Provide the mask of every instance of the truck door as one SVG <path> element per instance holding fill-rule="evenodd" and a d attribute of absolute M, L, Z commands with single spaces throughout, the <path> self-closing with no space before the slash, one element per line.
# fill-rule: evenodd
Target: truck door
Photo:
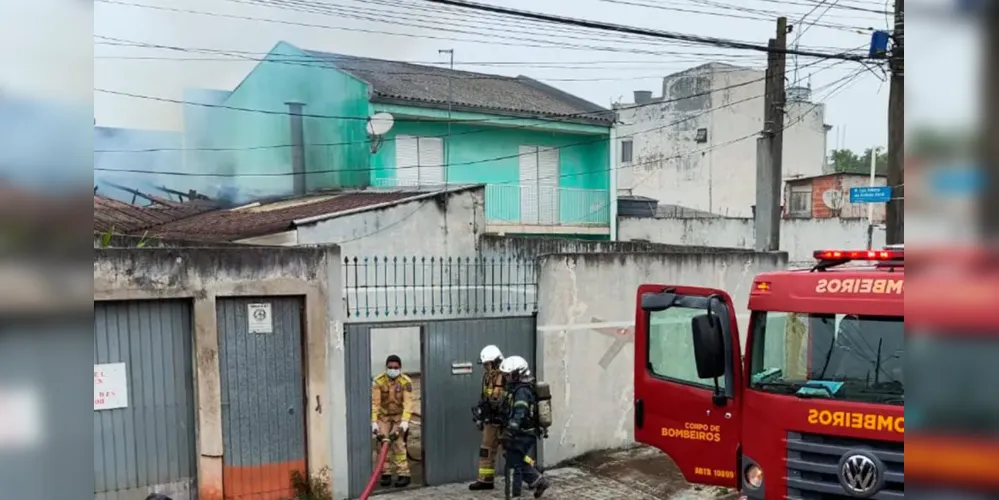
<path fill-rule="evenodd" d="M 690 482 L 735 488 L 740 475 L 737 458 L 741 437 L 740 413 L 741 355 L 735 311 L 730 297 L 723 291 L 714 289 L 664 285 L 643 285 L 638 289 L 636 311 L 634 392 L 636 441 L 658 448 L 674 460 L 684 476 Z M 718 342 L 714 345 L 717 379 L 699 377 L 694 344 L 700 343 L 697 354 L 704 356 L 704 335 L 696 339 L 695 330 L 704 331 L 705 318 L 714 322 Z"/>

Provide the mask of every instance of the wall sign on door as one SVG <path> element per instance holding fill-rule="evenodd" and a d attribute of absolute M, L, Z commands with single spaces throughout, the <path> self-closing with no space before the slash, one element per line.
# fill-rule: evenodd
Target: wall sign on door
<path fill-rule="evenodd" d="M 272 307 L 270 303 L 253 303 L 248 305 L 248 321 L 249 333 L 273 333 Z"/>
<path fill-rule="evenodd" d="M 94 411 L 109 410 L 128 407 L 127 371 L 125 363 L 113 363 L 109 364 L 94 364 Z"/>

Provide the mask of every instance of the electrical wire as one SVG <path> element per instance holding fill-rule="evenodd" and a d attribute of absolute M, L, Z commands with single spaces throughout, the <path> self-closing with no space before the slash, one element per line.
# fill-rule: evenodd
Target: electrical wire
<path fill-rule="evenodd" d="M 455 61 L 455 65 L 482 66 L 551 67 L 561 68 L 567 65 L 583 65 L 577 69 L 585 69 L 602 64 L 629 64 L 658 65 L 669 64 L 668 61 L 644 59 L 642 60 L 601 60 L 567 61 L 562 60 L 536 61 L 529 60 L 519 61 Z M 120 47 L 159 49 L 188 53 L 221 54 L 225 55 L 234 54 L 250 56 L 272 56 L 272 51 L 262 52 L 194 47 L 181 47 L 107 36 L 95 34 L 94 38 L 102 40 L 93 44 Z M 663 51 L 661 55 L 683 56 L 703 58 L 760 58 L 755 54 L 738 54 L 719 52 Z M 417 65 L 446 65 L 450 63 L 437 60 L 397 60 L 392 61 Z M 312 60 L 312 56 L 305 54 L 301 57 L 285 56 L 280 57 L 291 61 L 305 61 Z"/>
<path fill-rule="evenodd" d="M 520 17 L 530 19 L 546 21 L 557 24 L 646 36 L 651 38 L 672 40 L 704 45 L 769 53 L 777 52 L 787 54 L 794 54 L 806 57 L 815 57 L 825 59 L 840 59 L 857 62 L 869 59 L 865 56 L 824 53 L 806 50 L 776 49 L 763 45 L 742 41 L 663 31 L 623 25 L 599 22 L 590 20 L 558 16 L 542 13 L 505 8 L 462 0 L 421 0 L 429 3 L 460 7 L 468 9 Z"/>
<path fill-rule="evenodd" d="M 115 169 L 95 167 L 95 171 L 166 175 L 185 177 L 200 177 L 223 178 L 246 177 L 282 177 L 299 174 L 289 172 L 242 173 L 244 174 L 213 172 L 207 173 L 164 171 L 141 169 Z M 743 99 L 730 102 L 715 108 L 711 108 L 666 124 L 657 126 L 653 128 L 618 136 L 619 139 L 633 137 L 663 130 L 698 118 L 707 114 L 729 107 L 761 98 L 763 95 L 754 95 Z M 504 155 L 485 159 L 454 163 L 446 166 L 450 167 L 483 164 L 521 157 L 525 154 L 519 154 Z M 582 141 L 552 148 L 560 150 L 606 142 L 606 137 L 600 137 L 590 140 Z M 379 169 L 373 168 L 343 170 L 339 169 L 331 169 L 311 171 L 307 174 L 315 174 L 349 172 L 370 172 Z M 565 178 L 596 174 L 617 169 L 613 167 L 608 170 L 589 171 L 560 175 L 559 178 Z M 843 81 L 848 78 L 854 79 L 858 76 L 857 71 L 826 86 L 831 86 Z M 427 167 L 426 165 L 396 167 L 396 170 Z M 518 183 L 519 181 L 492 183 L 490 184 L 503 184 Z M 647 163 L 659 162 L 670 158 L 652 160 Z M 646 163 L 631 163 L 631 166 L 639 166 Z M 696 153 L 701 153 L 709 150 L 700 150 Z M 735 141 L 746 139 L 740 138 Z"/>
<path fill-rule="evenodd" d="M 106 93 L 140 99 L 210 108 L 275 115 L 289 116 L 291 112 L 238 107 L 193 101 L 181 100 L 95 88 L 96 92 Z M 95 150 L 95 153 L 128 153 L 178 151 L 237 151 L 286 148 L 296 146 L 292 144 L 282 144 L 231 148 L 208 147 L 204 148 L 160 148 Z M 726 86 L 675 98 L 658 100 L 645 104 L 635 104 L 621 107 L 617 110 L 629 110 L 652 106 L 660 106 L 694 98 L 708 96 L 717 91 L 727 91 L 765 81 L 766 76 Z M 536 115 L 532 117 L 504 117 L 482 120 L 451 120 L 457 124 L 489 124 L 514 120 L 537 120 L 580 117 L 596 114 L 593 112 L 579 112 L 581 113 L 558 115 Z M 300 116 L 311 118 L 349 120 L 367 120 L 367 117 L 304 114 Z M 367 144 L 368 140 L 313 144 L 310 146 L 327 147 Z M 492 129 L 486 128 L 450 134 L 454 136 L 488 132 Z M 530 123 L 509 128 L 519 129 L 535 127 L 540 123 Z M 819 70 L 820 72 L 832 69 L 843 61 L 839 61 Z M 804 66 L 807 67 L 819 64 L 823 61 L 814 61 Z M 395 137 L 384 139 L 388 142 L 394 141 Z M 419 123 L 420 118 L 411 120 Z M 445 135 L 431 137 L 446 137 Z M 733 105 L 738 103 L 728 103 Z"/>
<path fill-rule="evenodd" d="M 240 20 L 262 22 L 301 27 L 364 33 L 382 36 L 394 36 L 408 38 L 420 38 L 443 41 L 549 49 L 577 50 L 590 52 L 594 51 L 656 55 L 665 55 L 662 51 L 643 49 L 553 42 L 549 40 L 527 38 L 503 34 L 505 30 L 490 30 L 486 32 L 455 29 L 443 27 L 439 24 L 417 24 L 398 22 L 391 24 L 441 32 L 477 35 L 487 39 L 456 38 L 417 33 L 402 33 L 370 29 L 353 26 L 339 26 L 239 15 L 134 3 L 118 0 L 94 0 L 101 3 L 171 12 Z M 383 18 L 368 18 L 372 22 L 384 22 Z M 345 15 L 336 17 L 360 18 Z"/>
<path fill-rule="evenodd" d="M 652 4 L 626 0 L 598 0 L 606 3 L 647 8 L 672 12 L 686 13 L 719 17 L 723 17 L 727 19 L 733 19 L 751 21 L 763 21 L 769 23 L 773 23 L 773 17 L 771 13 L 765 13 L 761 12 L 760 15 L 753 17 L 745 15 L 746 9 L 738 9 L 733 7 L 723 8 L 718 11 L 707 11 L 688 9 L 662 4 Z M 842 31 L 854 32 L 864 28 L 860 27 L 836 23 L 818 23 L 818 27 Z M 733 14 L 733 12 L 738 12 L 738 14 Z M 754 11 L 748 10 L 750 12 L 755 13 Z"/>
<path fill-rule="evenodd" d="M 796 2 L 791 0 L 757 0 L 763 2 L 767 2 L 782 5 L 793 5 L 812 6 L 817 0 L 804 0 Z M 846 4 L 848 5 L 840 5 L 839 8 L 845 10 L 851 10 L 853 11 L 870 13 L 879 15 L 884 13 L 884 10 L 857 6 Z M 871 3 L 868 5 L 878 5 L 875 3 Z"/>
<path fill-rule="evenodd" d="M 419 25 L 410 23 L 396 22 L 391 24 L 454 33 L 476 35 L 496 39 L 488 40 L 461 38 L 451 38 L 432 35 L 382 31 L 349 26 L 338 26 L 229 14 L 183 9 L 115 0 L 94 0 L 102 3 L 172 12 L 241 20 L 264 22 L 295 26 L 347 31 L 382 35 L 500 45 L 542 48 L 559 48 L 569 50 L 597 51 L 662 55 L 661 51 L 644 49 L 564 43 L 508 35 L 503 33 L 508 30 L 491 29 L 486 33 L 442 27 L 440 23 Z M 726 41 L 689 35 L 667 34 L 666 40 L 692 43 L 684 38 L 711 40 L 719 40 L 714 45 L 724 48 L 758 50 L 763 46 L 734 41 Z M 836 58 L 857 61 L 864 60 L 864 56 L 858 54 L 826 53 L 811 51 L 798 51 L 803 56 L 823 58 Z M 663 44 L 662 32 L 649 31 L 642 45 L 658 42 Z M 384 19 L 373 17 L 365 20 L 384 23 Z M 637 28 L 619 27 L 619 29 L 643 30 Z M 342 15 L 337 17 L 360 18 L 356 16 Z M 509 40 L 529 42 L 530 43 L 514 43 Z M 422 0 L 433 2 L 454 0 Z"/>
<path fill-rule="evenodd" d="M 681 159 L 685 157 L 697 154 L 701 154 L 718 149 L 746 140 L 757 137 L 760 132 L 755 132 L 745 136 L 705 148 L 675 155 L 667 158 L 662 158 L 647 162 L 632 163 L 626 167 L 616 167 L 612 166 L 602 172 L 610 172 L 613 176 L 615 171 L 624 168 L 631 168 L 650 163 L 658 163 Z M 375 230 L 356 237 L 339 241 L 333 244 L 340 245 L 357 241 L 367 238 L 388 230 L 415 216 L 428 202 L 423 200 L 415 209 L 396 220 Z M 840 84 L 824 98 L 828 99 L 854 81 L 865 72 L 861 70 L 830 84 L 829 86 Z M 809 111 L 801 115 L 798 120 L 783 126 L 782 130 L 786 130 L 803 119 L 822 102 L 815 103 Z M 582 217 L 585 218 L 598 213 L 608 208 L 610 201 Z M 449 187 L 445 185 L 442 189 L 425 194 L 443 194 L 449 191 Z M 547 179 L 568 177 L 565 175 L 545 177 Z M 587 174 L 599 173 L 601 172 L 587 172 Z M 456 187 L 451 184 L 450 189 Z M 491 183 L 495 184 L 506 184 L 504 183 Z"/>
<path fill-rule="evenodd" d="M 97 45 L 103 45 L 119 47 L 158 49 L 198 54 L 227 55 L 231 57 L 262 56 L 267 57 L 247 57 L 247 60 L 285 60 L 293 62 L 311 61 L 315 58 L 307 53 L 300 56 L 280 55 L 276 56 L 273 52 L 256 52 L 163 45 L 115 38 L 98 35 L 93 37 L 108 41 L 93 42 Z M 560 68 L 569 65 L 586 65 L 576 69 L 588 69 L 594 64 L 646 64 L 661 65 L 676 61 L 683 63 L 683 59 L 671 58 L 669 62 L 660 60 L 619 61 L 615 60 L 573 61 L 566 62 L 558 61 L 517 62 L 513 61 L 455 61 L 455 65 L 492 66 L 519 66 Z M 694 58 L 712 58 L 716 60 L 761 59 L 757 54 L 737 54 L 717 52 L 657 51 L 655 55 Z M 416 61 L 394 60 L 392 62 L 420 65 L 439 65 L 450 64 L 440 61 Z M 349 62 L 345 61 L 345 68 L 350 68 Z"/>

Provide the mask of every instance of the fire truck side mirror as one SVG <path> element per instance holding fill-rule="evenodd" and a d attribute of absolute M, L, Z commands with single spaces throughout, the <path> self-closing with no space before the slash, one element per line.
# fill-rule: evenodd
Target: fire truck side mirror
<path fill-rule="evenodd" d="M 718 317 L 711 313 L 705 313 L 692 318 L 692 336 L 697 373 L 700 379 L 716 379 L 725 375 L 726 371 L 723 333 L 721 323 Z"/>
<path fill-rule="evenodd" d="M 676 294 L 667 292 L 663 292 L 661 293 L 643 293 L 641 299 L 641 306 L 644 311 L 649 312 L 660 312 L 665 310 L 674 305 Z"/>

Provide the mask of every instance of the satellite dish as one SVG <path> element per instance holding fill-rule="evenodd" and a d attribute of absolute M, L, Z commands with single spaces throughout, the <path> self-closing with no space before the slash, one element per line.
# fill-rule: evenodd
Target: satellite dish
<path fill-rule="evenodd" d="M 839 210 L 843 208 L 845 201 L 845 196 L 841 190 L 833 189 L 829 189 L 824 192 L 822 196 L 822 200 L 826 207 L 832 210 Z"/>
<path fill-rule="evenodd" d="M 394 118 L 390 113 L 384 112 L 379 112 L 368 118 L 367 125 L 367 133 L 373 137 L 382 136 L 392 128 L 394 124 Z"/>
<path fill-rule="evenodd" d="M 371 154 L 376 153 L 381 145 L 383 136 L 394 126 L 394 118 L 390 113 L 384 112 L 378 112 L 368 118 L 366 126 L 370 141 L 370 150 Z"/>

